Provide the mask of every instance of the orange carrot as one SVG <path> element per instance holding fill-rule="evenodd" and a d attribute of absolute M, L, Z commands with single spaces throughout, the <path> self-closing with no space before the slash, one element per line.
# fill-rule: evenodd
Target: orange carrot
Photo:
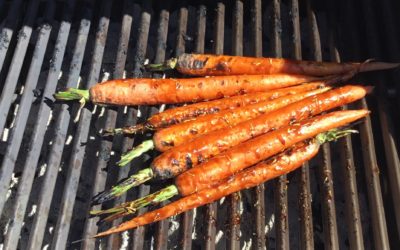
<path fill-rule="evenodd" d="M 255 166 L 245 170 L 213 187 L 205 189 L 196 193 L 182 198 L 163 207 L 146 213 L 121 224 L 104 232 L 97 234 L 96 237 L 100 237 L 120 232 L 153 223 L 184 212 L 197 207 L 210 203 L 230 194 L 246 188 L 250 188 L 281 175 L 289 172 L 299 167 L 306 161 L 315 156 L 319 148 L 319 144 L 315 141 L 309 144 L 301 143 L 289 152 L 285 151 L 272 159 L 260 163 Z"/>
<path fill-rule="evenodd" d="M 331 109 L 354 101 L 364 97 L 369 88 L 358 86 L 352 86 L 350 85 L 336 89 L 304 99 L 272 112 L 261 115 L 255 118 L 238 124 L 228 129 L 220 129 L 195 138 L 189 142 L 175 147 L 165 152 L 154 159 L 150 168 L 146 168 L 131 176 L 111 189 L 97 194 L 93 199 L 93 203 L 97 204 L 116 197 L 122 194 L 131 188 L 139 185 L 153 178 L 162 179 L 166 179 L 174 177 L 192 167 L 200 164 L 210 158 L 232 147 L 259 135 L 266 133 L 292 123 L 297 122 Z M 123 164 L 130 159 L 154 147 L 153 139 L 141 144 L 130 156 L 123 159 L 120 163 Z"/>
<path fill-rule="evenodd" d="M 122 128 L 118 128 L 111 130 L 107 130 L 105 134 L 107 135 L 116 134 L 132 134 L 149 130 L 153 130 L 163 128 L 204 115 L 217 113 L 224 110 L 237 108 L 261 102 L 275 99 L 279 97 L 296 94 L 321 88 L 325 86 L 324 82 L 316 82 L 314 83 L 303 84 L 297 86 L 271 90 L 263 92 L 258 92 L 241 95 L 214 100 L 213 101 L 201 102 L 187 105 L 166 110 L 156 114 L 151 117 L 144 123 Z"/>
<path fill-rule="evenodd" d="M 326 131 L 348 124 L 368 115 L 369 111 L 365 110 L 348 110 L 344 111 L 338 111 L 326 114 L 292 125 L 277 130 L 257 137 L 234 147 L 226 151 L 195 168 L 189 170 L 178 176 L 175 180 L 175 185 L 171 185 L 158 192 L 160 195 L 152 194 L 132 202 L 121 208 L 124 215 L 128 206 L 131 212 L 138 208 L 156 202 L 160 202 L 179 194 L 182 196 L 196 195 L 203 190 L 212 189 L 224 182 L 225 179 L 231 176 L 290 147 L 300 142 L 317 136 L 318 140 L 323 143 L 327 140 L 337 137 L 340 132 L 332 131 L 322 134 Z M 108 233 L 115 233 L 112 228 Z M 185 207 L 177 207 L 183 211 Z M 122 212 L 115 210 L 117 214 Z M 133 225 L 128 223 L 122 225 Z M 278 167 L 285 167 L 283 164 Z M 253 183 L 257 184 L 256 179 Z M 105 234 L 101 234 L 97 236 L 102 236 Z M 230 182 L 229 178 L 226 182 Z M 242 179 L 238 178 L 239 182 Z"/>
<path fill-rule="evenodd" d="M 357 71 L 361 72 L 377 70 L 391 69 L 399 66 L 399 63 L 372 62 L 360 63 L 344 63 L 326 62 L 304 61 L 294 60 L 279 58 L 246 57 L 238 56 L 218 55 L 196 54 L 183 54 L 178 57 L 170 59 L 163 64 L 154 64 L 145 66 L 151 70 L 161 70 L 175 68 L 181 73 L 188 75 L 204 76 L 209 75 L 235 75 L 274 74 L 281 73 L 310 75 L 317 76 L 325 76 L 330 75 L 345 74 L 351 71 Z"/>
<path fill-rule="evenodd" d="M 287 87 L 317 80 L 321 78 L 310 76 L 279 74 L 272 75 L 223 76 L 198 78 L 174 79 L 118 79 L 96 84 L 88 90 L 83 90 L 71 88 L 66 91 L 55 94 L 56 100 L 79 100 L 90 101 L 97 104 L 114 105 L 146 105 L 197 102 L 205 100 L 219 99 L 225 97 L 248 93 L 259 92 Z"/>

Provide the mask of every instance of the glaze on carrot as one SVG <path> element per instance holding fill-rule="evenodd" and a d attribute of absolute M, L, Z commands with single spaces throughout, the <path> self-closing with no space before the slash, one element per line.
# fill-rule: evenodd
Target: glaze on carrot
<path fill-rule="evenodd" d="M 268 160 L 237 174 L 228 181 L 225 181 L 214 187 L 205 189 L 199 192 L 182 198 L 153 211 L 148 212 L 101 233 L 97 234 L 96 237 L 100 237 L 120 232 L 153 223 L 201 206 L 210 203 L 230 194 L 246 188 L 250 188 L 281 175 L 294 170 L 299 167 L 305 162 L 317 154 L 319 147 L 318 142 L 313 142 L 308 144 L 303 143 L 290 150 L 290 153 L 284 152 L 273 158 L 273 161 Z"/>
<path fill-rule="evenodd" d="M 163 64 L 155 64 L 145 66 L 151 70 L 162 70 L 170 68 L 174 68 L 183 74 L 195 76 L 218 75 L 236 75 L 275 74 L 279 73 L 296 74 L 300 74 L 318 76 L 345 74 L 351 71 L 361 72 L 388 69 L 398 67 L 399 63 L 372 62 L 360 63 L 345 63 L 327 62 L 303 61 L 279 58 L 246 57 L 240 56 L 217 55 L 197 54 L 183 54 L 178 57 L 170 59 Z"/>
<path fill-rule="evenodd" d="M 316 82 L 314 83 L 303 84 L 297 86 L 271 90 L 263 92 L 259 92 L 224 98 L 211 101 L 201 102 L 165 110 L 165 111 L 156 114 L 151 117 L 144 123 L 135 125 L 106 131 L 105 135 L 122 134 L 133 134 L 139 132 L 143 132 L 147 130 L 155 130 L 167 127 L 188 120 L 204 115 L 217 113 L 224 110 L 237 108 L 265 101 L 271 100 L 288 95 L 292 95 L 325 87 L 324 82 Z"/>
<path fill-rule="evenodd" d="M 153 194 L 141 198 L 132 202 L 126 203 L 117 210 L 116 213 L 125 215 L 127 206 L 131 213 L 139 208 L 166 200 L 176 195 L 187 196 L 198 193 L 209 188 L 213 188 L 221 183 L 227 178 L 247 168 L 287 149 L 298 143 L 316 136 L 321 140 L 323 139 L 328 140 L 334 138 L 341 133 L 336 130 L 330 131 L 331 130 L 348 124 L 364 117 L 369 114 L 369 110 L 347 110 L 333 112 L 309 119 L 293 125 L 287 126 L 272 132 L 259 136 L 234 147 L 228 150 L 200 165 L 187 171 L 176 177 L 175 181 L 175 185 L 171 185 L 157 192 L 159 195 Z M 101 211 L 96 214 L 101 214 L 108 211 Z M 324 134 L 327 130 L 330 132 Z"/>
<path fill-rule="evenodd" d="M 368 90 L 366 87 L 349 85 L 339 88 L 330 91 L 306 98 L 300 101 L 290 104 L 285 107 L 238 124 L 228 129 L 217 130 L 193 139 L 188 143 L 177 146 L 155 158 L 151 165 L 154 174 L 157 178 L 164 179 L 173 177 L 181 173 L 195 165 L 199 164 L 212 157 L 238 144 L 257 136 L 289 124 L 303 120 L 320 113 L 354 101 L 364 97 Z"/>
<path fill-rule="evenodd" d="M 318 80 L 319 78 L 311 76 L 281 74 L 261 75 L 225 76 L 196 78 L 176 79 L 148 79 L 144 78 L 140 79 L 118 79 L 96 84 L 88 90 L 83 90 L 71 88 L 54 95 L 57 100 L 81 100 L 90 101 L 96 104 L 113 105 L 143 105 L 166 104 L 196 102 L 207 100 L 219 99 L 225 97 L 248 93 L 260 92 L 275 89 L 297 85 Z"/>

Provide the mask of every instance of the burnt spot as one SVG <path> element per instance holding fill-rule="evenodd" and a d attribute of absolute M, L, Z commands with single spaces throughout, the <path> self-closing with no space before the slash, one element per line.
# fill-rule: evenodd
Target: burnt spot
<path fill-rule="evenodd" d="M 157 177 L 161 179 L 166 179 L 173 178 L 175 175 L 173 171 L 167 168 L 163 168 L 162 170 L 157 169 L 159 168 L 154 167 L 153 170 L 155 174 L 155 176 L 159 176 Z"/>
<path fill-rule="evenodd" d="M 216 96 L 218 98 L 223 98 L 224 96 L 224 94 L 220 91 L 219 91 Z"/>
<path fill-rule="evenodd" d="M 220 84 L 222 86 L 226 85 L 225 84 L 225 81 L 223 79 Z"/>
<path fill-rule="evenodd" d="M 246 90 L 242 88 L 243 89 L 241 89 L 237 92 L 241 95 L 246 94 Z"/>
<path fill-rule="evenodd" d="M 193 135 L 197 135 L 198 134 L 198 130 L 193 128 L 192 128 L 188 131 Z"/>
<path fill-rule="evenodd" d="M 289 124 L 291 125 L 295 124 L 296 120 L 296 118 L 295 117 L 291 117 L 290 120 Z"/>
<path fill-rule="evenodd" d="M 217 107 L 212 107 L 214 108 L 211 108 L 210 112 L 213 113 L 219 112 L 221 110 Z"/>
<path fill-rule="evenodd" d="M 176 85 L 176 89 L 181 89 L 182 88 L 182 84 L 181 86 L 180 82 L 176 82 L 175 85 Z"/>
<path fill-rule="evenodd" d="M 200 90 L 203 86 L 203 82 L 199 82 L 197 85 Z"/>
<path fill-rule="evenodd" d="M 201 154 L 199 154 L 197 158 L 198 164 L 200 164 L 206 161 L 206 157 L 205 159 L 204 156 Z"/>
<path fill-rule="evenodd" d="M 193 164 L 191 157 L 188 153 L 185 157 L 185 164 L 187 169 L 192 168 Z"/>
<path fill-rule="evenodd" d="M 218 63 L 215 67 L 215 70 L 218 71 L 223 71 L 221 72 L 227 71 L 227 67 L 225 63 L 223 62 Z"/>
<path fill-rule="evenodd" d="M 174 142 L 172 140 L 171 142 L 165 141 L 161 141 L 161 145 L 166 146 L 174 146 Z"/>

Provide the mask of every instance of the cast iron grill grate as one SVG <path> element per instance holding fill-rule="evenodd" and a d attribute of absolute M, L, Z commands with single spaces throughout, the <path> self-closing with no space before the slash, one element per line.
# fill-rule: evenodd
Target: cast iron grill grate
<path fill-rule="evenodd" d="M 360 134 L 325 146 L 319 156 L 301 169 L 251 190 L 244 191 L 217 202 L 149 226 L 99 240 L 88 239 L 72 245 L 73 240 L 85 238 L 112 225 L 96 226 L 97 219 L 87 219 L 90 197 L 146 165 L 154 154 L 148 154 L 132 162 L 129 167 L 119 168 L 114 166 L 119 155 L 151 135 L 146 134 L 128 138 L 116 137 L 112 140 L 101 139 L 96 133 L 99 129 L 143 122 L 145 118 L 168 107 L 164 105 L 151 107 L 107 108 L 88 105 L 78 114 L 78 104 L 54 104 L 52 96 L 56 89 L 68 86 L 87 88 L 98 82 L 113 78 L 132 77 L 165 77 L 161 75 L 143 72 L 142 65 L 147 58 L 155 64 L 185 52 L 282 57 L 301 59 L 333 61 L 360 61 L 370 58 L 397 62 L 400 57 L 399 33 L 397 13 L 400 7 L 396 1 L 301 1 L 295 0 L 165 1 L 51 0 L 0 0 L 0 134 L 0 185 L 1 243 L 4 249 L 40 249 L 49 245 L 52 249 L 102 248 L 163 249 L 249 249 L 276 248 L 283 249 L 394 248 L 400 244 L 400 167 L 397 148 L 398 140 L 399 115 L 395 108 L 399 107 L 398 70 L 360 75 L 356 80 L 376 85 L 374 94 L 350 107 L 367 107 L 372 110 L 371 118 L 356 126 Z M 153 183 L 131 191 L 126 195 L 103 206 L 108 207 L 146 194 L 163 184 Z"/>

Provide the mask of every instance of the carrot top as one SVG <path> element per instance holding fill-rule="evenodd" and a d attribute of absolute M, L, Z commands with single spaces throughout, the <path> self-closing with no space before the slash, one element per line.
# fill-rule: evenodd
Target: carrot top
<path fill-rule="evenodd" d="M 64 91 L 61 91 L 54 94 L 54 98 L 57 100 L 61 100 L 66 101 L 76 100 L 85 101 L 85 102 L 90 100 L 90 95 L 89 90 L 86 90 L 74 88 L 69 88 Z"/>

